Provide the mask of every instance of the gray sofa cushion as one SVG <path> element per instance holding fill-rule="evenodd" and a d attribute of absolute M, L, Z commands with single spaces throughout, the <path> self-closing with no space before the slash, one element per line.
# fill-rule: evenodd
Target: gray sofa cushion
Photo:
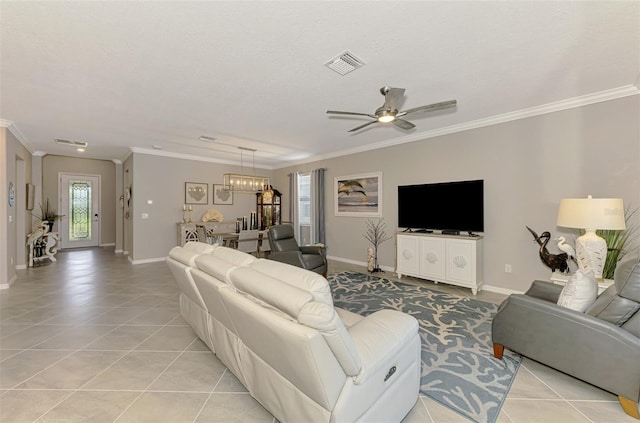
<path fill-rule="evenodd" d="M 592 305 L 586 311 L 586 313 L 619 326 L 625 325 L 640 309 L 640 263 L 637 256 L 628 256 L 619 262 L 615 272 L 614 279 L 615 283 L 602 293 Z M 640 324 L 636 323 L 628 327 L 634 327 Z"/>

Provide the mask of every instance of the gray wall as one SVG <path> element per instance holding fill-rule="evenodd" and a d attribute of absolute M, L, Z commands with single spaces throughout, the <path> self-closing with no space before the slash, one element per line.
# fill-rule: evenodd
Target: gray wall
<path fill-rule="evenodd" d="M 55 204 L 58 197 L 58 173 L 69 173 L 101 175 L 101 193 L 100 206 L 101 210 L 100 245 L 114 245 L 116 240 L 116 221 L 117 205 L 116 188 L 115 163 L 111 161 L 78 158 L 52 155 L 48 155 L 42 158 L 42 200 L 36 200 L 36 211 L 41 201 L 47 199 Z"/>
<path fill-rule="evenodd" d="M 542 264 L 538 256 L 538 247 L 524 225 L 530 226 L 539 233 L 549 229 L 554 238 L 562 232 L 568 234 L 570 239 L 580 234 L 555 226 L 559 200 L 566 197 L 622 197 L 626 205 L 640 207 L 639 177 L 640 137 L 640 97 L 633 96 L 615 100 L 386 148 L 277 170 L 274 176 L 275 183 L 284 188 L 288 185 L 287 174 L 293 171 L 307 171 L 320 167 L 326 168 L 326 223 L 328 255 L 348 261 L 366 263 L 366 250 L 370 245 L 362 236 L 365 230 L 365 218 L 334 216 L 333 177 L 377 171 L 383 171 L 383 216 L 392 234 L 397 223 L 397 185 L 477 179 L 485 180 L 485 232 L 484 283 L 503 290 L 525 291 L 533 279 L 548 279 L 551 271 Z M 395 240 L 389 240 L 381 245 L 379 253 L 380 264 L 388 269 L 395 269 Z M 289 216 L 288 200 L 284 200 L 285 217 Z M 511 264 L 513 273 L 505 273 L 505 264 Z M 367 131 L 355 136 L 367 137 Z M 554 246 L 550 246 L 551 252 L 559 252 Z M 426 198 L 424 207 L 431 206 Z"/>
<path fill-rule="evenodd" d="M 26 235 L 30 233 L 32 217 L 30 211 L 26 210 L 26 183 L 32 182 L 31 175 L 32 158 L 30 153 L 7 128 L 0 128 L 0 162 L 2 166 L 2 174 L 0 194 L 2 198 L 0 208 L 1 225 L 0 234 L 0 242 L 2 246 L 0 250 L 0 287 L 6 287 L 16 279 L 16 267 L 24 267 L 26 263 Z M 15 195 L 15 202 L 13 206 L 8 205 L 8 186 L 10 181 L 14 185 Z"/>
<path fill-rule="evenodd" d="M 250 212 L 256 210 L 256 195 L 235 193 L 232 205 L 213 205 L 213 199 L 211 194 L 212 184 L 222 184 L 224 173 L 241 172 L 241 167 L 228 165 L 135 153 L 124 163 L 125 172 L 131 165 L 133 194 L 133 209 L 129 220 L 133 233 L 132 243 L 133 249 L 129 250 L 131 259 L 136 262 L 166 257 L 170 249 L 177 245 L 177 223 L 182 220 L 182 208 L 185 202 L 185 182 L 208 183 L 208 205 L 193 205 L 192 221 L 196 222 L 201 221 L 204 213 L 213 207 L 223 214 L 225 221 L 235 221 L 236 217 L 249 216 Z M 269 170 L 256 169 L 256 174 L 271 176 L 273 172 Z M 148 219 L 142 219 L 141 214 L 148 214 Z"/>

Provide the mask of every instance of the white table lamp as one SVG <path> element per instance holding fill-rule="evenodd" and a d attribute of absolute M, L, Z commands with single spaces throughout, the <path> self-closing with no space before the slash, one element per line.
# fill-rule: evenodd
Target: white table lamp
<path fill-rule="evenodd" d="M 579 269 L 585 273 L 592 272 L 596 278 L 601 279 L 607 253 L 607 246 L 605 240 L 596 234 L 595 230 L 625 230 L 625 224 L 623 199 L 607 198 L 593 198 L 590 194 L 588 198 L 568 199 L 561 199 L 556 226 L 585 229 L 585 233 L 576 240 L 576 252 Z"/>

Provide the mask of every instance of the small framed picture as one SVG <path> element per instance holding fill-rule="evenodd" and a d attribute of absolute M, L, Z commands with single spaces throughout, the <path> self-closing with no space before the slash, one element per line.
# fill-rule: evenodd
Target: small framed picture
<path fill-rule="evenodd" d="M 185 204 L 199 204 L 208 205 L 208 183 L 185 182 Z"/>
<path fill-rule="evenodd" d="M 212 184 L 213 198 L 213 204 L 218 205 L 233 205 L 233 190 L 224 190 L 224 185 Z"/>

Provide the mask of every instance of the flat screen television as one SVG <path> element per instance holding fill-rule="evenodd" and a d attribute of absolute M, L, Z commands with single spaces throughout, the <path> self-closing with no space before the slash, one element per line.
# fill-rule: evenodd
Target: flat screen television
<path fill-rule="evenodd" d="M 479 232 L 484 232 L 484 193 L 483 180 L 473 180 L 471 181 L 464 181 L 398 186 L 398 228 L 406 228 L 412 230 L 427 230 Z"/>

